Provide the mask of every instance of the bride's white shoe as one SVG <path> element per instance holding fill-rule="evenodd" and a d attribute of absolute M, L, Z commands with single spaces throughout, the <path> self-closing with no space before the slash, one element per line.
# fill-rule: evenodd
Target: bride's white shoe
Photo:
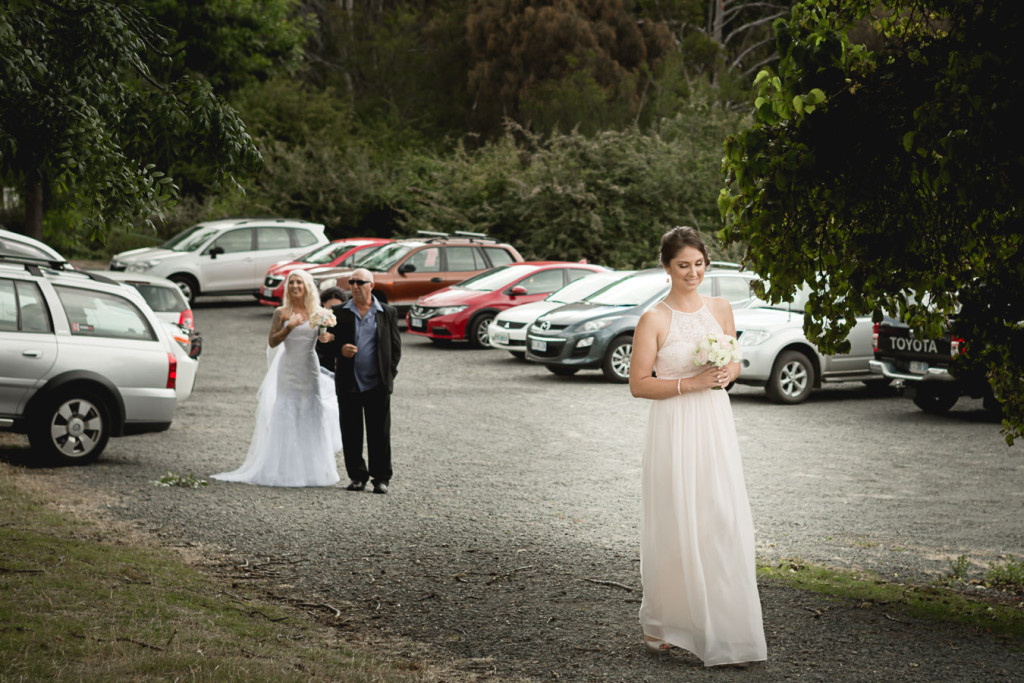
<path fill-rule="evenodd" d="M 647 650 L 653 653 L 660 654 L 667 653 L 671 648 L 670 644 L 662 640 L 645 635 L 644 639 Z"/>

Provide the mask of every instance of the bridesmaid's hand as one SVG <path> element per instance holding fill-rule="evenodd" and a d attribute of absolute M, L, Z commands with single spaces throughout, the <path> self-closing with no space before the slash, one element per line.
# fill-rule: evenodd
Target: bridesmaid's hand
<path fill-rule="evenodd" d="M 719 368 L 711 365 L 709 368 L 692 378 L 696 383 L 698 387 L 703 389 L 710 388 L 719 387 L 724 389 L 730 382 L 729 373 L 727 368 Z"/>

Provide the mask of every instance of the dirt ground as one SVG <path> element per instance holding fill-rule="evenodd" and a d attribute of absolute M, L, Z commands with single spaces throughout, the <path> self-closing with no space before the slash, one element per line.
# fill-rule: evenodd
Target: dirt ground
<path fill-rule="evenodd" d="M 275 489 L 219 482 L 197 489 L 157 487 L 152 482 L 168 471 L 204 477 L 240 464 L 251 432 L 270 310 L 235 298 L 197 305 L 196 318 L 205 343 L 196 389 L 168 432 L 113 440 L 101 461 L 87 468 L 27 470 L 38 485 L 100 502 L 103 513 L 171 546 L 183 547 L 195 561 L 241 584 L 254 584 L 284 599 L 325 606 L 318 613 L 345 637 L 366 643 L 385 656 L 423 658 L 450 669 L 454 678 L 506 680 L 700 680 L 721 676 L 754 680 L 933 681 L 1015 680 L 1024 676 L 1024 655 L 1011 642 L 964 627 L 915 621 L 888 607 L 828 599 L 767 581 L 760 585 L 770 660 L 743 670 L 705 670 L 694 656 L 678 650 L 660 658 L 644 650 L 637 619 L 640 598 L 638 560 L 639 456 L 647 405 L 592 372 L 562 379 L 501 352 L 434 347 L 424 339 L 404 334 L 405 350 L 393 402 L 395 474 L 388 496 L 347 492 L 341 486 L 318 489 Z M 967 401 L 945 419 L 920 414 L 904 396 L 873 394 L 859 385 L 840 385 L 819 391 L 803 406 L 772 406 L 758 389 L 738 387 L 731 391 L 762 563 L 792 557 L 843 568 L 868 569 L 890 580 L 928 581 L 949 570 L 949 559 L 966 554 L 976 575 L 1002 555 L 1024 556 L 1024 457 L 1003 444 L 997 426 L 985 420 L 979 406 Z"/>

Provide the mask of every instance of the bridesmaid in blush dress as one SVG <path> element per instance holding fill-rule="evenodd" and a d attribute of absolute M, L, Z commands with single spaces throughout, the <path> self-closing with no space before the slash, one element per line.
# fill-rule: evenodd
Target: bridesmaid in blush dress
<path fill-rule="evenodd" d="M 709 262 L 707 248 L 694 228 L 676 228 L 663 235 L 660 258 L 672 284 L 667 296 L 643 315 L 635 332 L 629 384 L 634 397 L 652 399 L 643 457 L 640 563 L 643 597 L 639 616 L 648 650 L 661 653 L 676 645 L 695 654 L 708 666 L 740 665 L 768 658 L 755 571 L 754 532 L 732 412 L 726 387 L 740 374 L 738 362 L 719 368 L 694 365 L 696 345 L 711 334 L 736 336 L 731 307 L 724 299 L 701 296 L 698 290 Z"/>

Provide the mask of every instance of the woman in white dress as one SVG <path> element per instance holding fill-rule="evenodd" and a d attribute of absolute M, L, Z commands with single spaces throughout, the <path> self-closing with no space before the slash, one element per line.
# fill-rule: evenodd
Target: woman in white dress
<path fill-rule="evenodd" d="M 712 333 L 736 336 L 731 306 L 725 299 L 706 297 L 697 292 L 709 261 L 706 247 L 694 228 L 676 228 L 663 235 L 660 258 L 672 285 L 666 297 L 642 316 L 634 336 L 629 384 L 634 397 L 652 399 L 642 465 L 641 558 L 642 602 L 639 615 L 648 650 L 665 653 L 673 645 L 695 653 L 707 666 L 739 665 L 767 658 L 755 569 L 754 532 L 729 396 L 723 389 L 740 375 L 738 362 L 721 368 L 696 366 L 693 354 L 698 343 Z"/>
<path fill-rule="evenodd" d="M 329 372 L 322 371 L 315 350 L 318 330 L 310 325 L 310 317 L 320 309 L 314 281 L 307 271 L 298 270 L 290 272 L 285 287 L 285 303 L 275 310 L 268 342 L 269 369 L 259 389 L 256 424 L 245 462 L 234 471 L 212 475 L 214 479 L 272 486 L 299 487 L 333 485 L 339 481 L 335 455 L 341 448 L 340 424 L 333 378 Z"/>

